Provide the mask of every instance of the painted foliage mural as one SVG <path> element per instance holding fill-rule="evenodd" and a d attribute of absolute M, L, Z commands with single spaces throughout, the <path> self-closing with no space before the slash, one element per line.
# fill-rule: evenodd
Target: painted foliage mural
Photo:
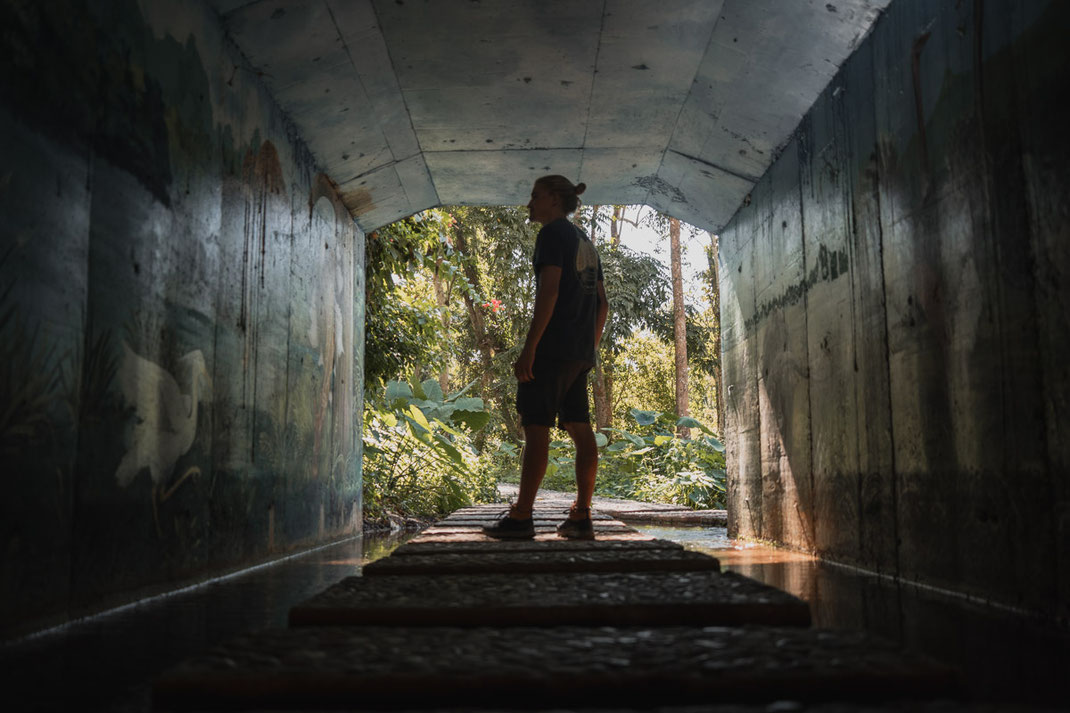
<path fill-rule="evenodd" d="M 44 5 L 0 4 L 0 24 L 12 29 L 0 42 L 0 267 L 0 437 L 9 495 L 0 505 L 2 629 L 7 636 L 96 609 L 140 591 L 269 557 L 271 553 L 335 537 L 360 527 L 360 425 L 363 361 L 363 236 L 256 78 L 223 36 L 212 12 L 197 3 L 113 2 L 106 7 L 70 0 Z M 32 49 L 46 41 L 62 53 L 46 55 Z"/>

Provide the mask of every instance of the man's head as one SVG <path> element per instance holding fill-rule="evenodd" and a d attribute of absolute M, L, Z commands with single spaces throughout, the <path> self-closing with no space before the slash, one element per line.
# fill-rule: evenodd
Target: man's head
<path fill-rule="evenodd" d="M 575 211 L 579 203 L 579 195 L 585 191 L 586 186 L 583 182 L 575 185 L 562 175 L 548 175 L 537 179 L 532 190 L 531 199 L 528 205 L 530 221 L 546 224 L 559 217 L 564 217 Z"/>

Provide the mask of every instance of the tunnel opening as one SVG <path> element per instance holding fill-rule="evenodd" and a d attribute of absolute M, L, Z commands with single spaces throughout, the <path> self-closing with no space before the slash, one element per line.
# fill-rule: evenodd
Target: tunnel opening
<path fill-rule="evenodd" d="M 493 500 L 497 481 L 517 483 L 525 434 L 516 411 L 517 381 L 512 368 L 531 323 L 536 278 L 532 265 L 537 230 L 524 207 L 446 207 L 426 211 L 371 233 L 367 239 L 367 314 L 364 482 L 365 524 L 373 527 L 402 521 L 406 516 L 441 516 L 462 505 Z M 718 392 L 720 379 L 715 236 L 641 206 L 582 206 L 570 220 L 588 234 L 599 255 L 611 311 L 585 396 L 599 454 L 597 494 L 673 503 L 687 507 L 724 509 L 725 472 Z M 553 432 L 545 488 L 573 489 L 574 448 L 562 431 Z M 675 324 L 674 306 L 679 299 L 679 325 Z"/>

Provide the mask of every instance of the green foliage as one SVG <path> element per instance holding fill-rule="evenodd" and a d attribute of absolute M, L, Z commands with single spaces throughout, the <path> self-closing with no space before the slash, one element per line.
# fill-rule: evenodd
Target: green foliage
<path fill-rule="evenodd" d="M 605 437 L 599 442 L 600 452 L 596 491 L 599 495 L 630 498 L 654 502 L 674 503 L 700 509 L 724 507 L 725 483 L 724 445 L 705 425 L 695 419 L 686 417 L 677 420 L 659 411 L 632 409 L 629 416 L 636 425 L 632 430 L 615 428 L 607 429 L 615 438 L 611 441 Z M 543 487 L 571 491 L 574 481 L 574 449 L 571 442 L 555 441 L 551 443 L 549 465 Z M 702 434 L 690 439 L 679 438 L 675 432 L 677 426 L 687 426 Z"/>
<path fill-rule="evenodd" d="M 619 354 L 613 359 L 614 379 L 613 408 L 615 422 L 624 422 L 632 409 L 650 408 L 657 411 L 671 412 L 675 409 L 673 346 L 649 333 L 637 333 L 624 340 L 621 345 Z"/>
<path fill-rule="evenodd" d="M 479 456 L 472 445 L 472 433 L 485 426 L 490 417 L 481 398 L 463 396 L 463 391 L 445 397 L 437 380 L 389 381 L 379 399 L 366 401 L 364 416 L 364 489 L 365 517 L 374 520 L 384 519 L 391 513 L 419 516 L 441 515 L 474 502 L 488 500 L 495 495 L 495 482 L 480 465 Z"/>
<path fill-rule="evenodd" d="M 388 512 L 431 515 L 492 494 L 496 479 L 517 477 L 520 435 L 514 408 L 516 383 L 511 366 L 530 322 L 536 284 L 531 262 L 538 226 L 530 223 L 524 208 L 454 206 L 424 212 L 368 235 L 365 458 L 366 510 L 372 518 Z M 596 236 L 611 309 L 602 344 L 601 364 L 610 382 L 615 426 L 632 419 L 636 426 L 595 435 L 603 455 L 598 483 L 603 494 L 657 499 L 703 506 L 721 501 L 724 456 L 701 437 L 687 441 L 675 438 L 673 425 L 660 415 L 674 409 L 669 271 L 654 256 L 639 254 L 605 240 L 610 216 L 590 211 L 585 227 Z M 689 359 L 697 368 L 691 383 L 712 363 L 703 313 L 689 312 Z M 571 444 L 555 443 L 546 484 L 572 488 Z M 704 423 L 716 421 L 715 402 L 692 390 L 693 411 Z M 468 385 L 448 398 L 441 392 Z"/>
<path fill-rule="evenodd" d="M 600 244 L 599 254 L 602 261 L 606 293 L 611 306 L 611 312 L 603 338 L 603 344 L 613 353 L 619 352 L 627 339 L 638 330 L 655 328 L 664 321 L 665 305 L 670 299 L 671 290 L 664 266 L 653 256 L 641 255 L 623 247 L 614 248 Z"/>
<path fill-rule="evenodd" d="M 453 217 L 446 213 L 432 210 L 404 219 L 371 234 L 367 238 L 365 378 L 368 385 L 380 385 L 386 381 L 414 371 L 419 365 L 439 362 L 450 358 L 464 316 L 454 305 L 438 306 L 432 285 L 436 279 L 450 295 L 455 292 L 479 301 L 479 292 L 463 275 L 463 256 L 451 247 L 447 236 L 453 225 Z"/>
<path fill-rule="evenodd" d="M 713 338 L 713 331 L 720 328 L 711 315 L 708 308 L 700 311 L 689 305 L 685 305 L 685 333 L 689 371 L 697 370 L 705 374 L 713 374 L 719 360 L 719 355 L 712 350 Z M 671 346 L 674 342 L 674 333 L 673 316 L 670 310 L 663 310 L 651 321 L 650 328 L 654 335 L 660 340 Z"/>

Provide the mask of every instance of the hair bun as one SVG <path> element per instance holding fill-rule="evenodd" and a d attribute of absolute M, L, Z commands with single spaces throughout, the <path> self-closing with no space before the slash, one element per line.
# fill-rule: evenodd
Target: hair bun
<path fill-rule="evenodd" d="M 583 194 L 586 189 L 586 184 L 582 182 L 575 186 L 575 193 L 577 196 Z"/>

